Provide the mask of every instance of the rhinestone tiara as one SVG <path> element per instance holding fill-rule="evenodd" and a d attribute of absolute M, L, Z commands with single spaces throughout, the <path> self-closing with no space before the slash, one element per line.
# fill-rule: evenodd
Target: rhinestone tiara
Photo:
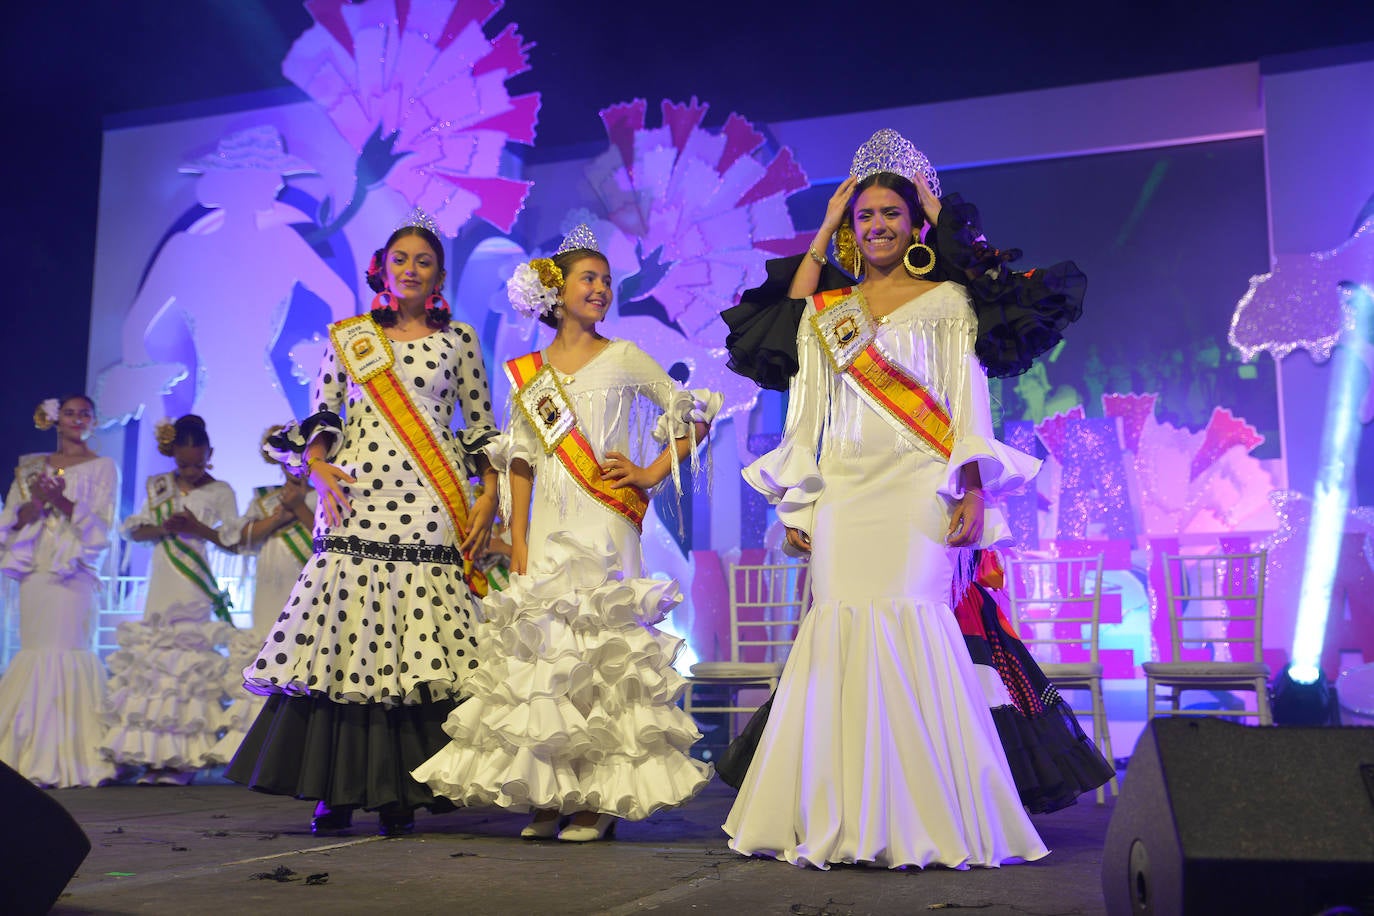
<path fill-rule="evenodd" d="M 556 256 L 572 250 L 583 249 L 600 252 L 597 240 L 588 224 L 583 223 L 574 227 L 564 238 L 554 253 Z"/>
<path fill-rule="evenodd" d="M 438 238 L 443 239 L 435 219 L 419 207 L 413 207 L 401 222 L 397 224 L 396 230 L 409 227 L 418 227 L 426 229 Z"/>
<path fill-rule="evenodd" d="M 927 157 L 922 153 L 907 139 L 893 129 L 883 129 L 876 132 L 856 150 L 850 170 L 851 177 L 861 181 L 876 173 L 885 172 L 896 174 L 914 183 L 917 172 L 924 177 L 933 194 L 939 197 L 941 192 L 937 173 Z"/>

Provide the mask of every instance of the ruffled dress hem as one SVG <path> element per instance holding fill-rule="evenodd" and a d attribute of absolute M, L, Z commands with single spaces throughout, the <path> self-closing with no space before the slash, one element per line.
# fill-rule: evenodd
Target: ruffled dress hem
<path fill-rule="evenodd" d="M 691 719 L 675 704 L 686 683 L 671 667 L 683 641 L 653 627 L 682 599 L 673 581 L 623 577 L 613 543 L 589 547 L 564 531 L 553 536 L 540 563 L 527 575 L 513 575 L 507 589 L 487 597 L 485 622 L 479 626 L 479 667 L 467 684 L 473 695 L 450 716 L 444 728 L 453 740 L 411 774 L 440 794 L 467 805 L 494 805 L 513 809 L 556 808 L 566 813 L 591 810 L 635 821 L 690 800 L 710 781 L 711 767 L 687 755 L 700 735 Z"/>

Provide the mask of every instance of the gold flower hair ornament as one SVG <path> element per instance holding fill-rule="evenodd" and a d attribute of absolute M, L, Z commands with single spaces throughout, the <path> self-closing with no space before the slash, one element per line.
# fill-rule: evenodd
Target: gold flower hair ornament
<path fill-rule="evenodd" d="M 507 282 L 508 298 L 513 308 L 525 318 L 543 317 L 552 313 L 559 300 L 559 293 L 564 283 L 562 271 L 548 258 L 536 258 L 529 262 L 520 264 Z"/>
<path fill-rule="evenodd" d="M 58 422 L 60 415 L 60 401 L 56 398 L 47 398 L 40 402 L 34 413 L 34 424 L 37 429 L 42 430 L 52 429 Z"/>
<path fill-rule="evenodd" d="M 176 435 L 176 428 L 173 422 L 165 418 L 158 421 L 154 429 L 158 452 L 166 456 L 172 456 Z"/>

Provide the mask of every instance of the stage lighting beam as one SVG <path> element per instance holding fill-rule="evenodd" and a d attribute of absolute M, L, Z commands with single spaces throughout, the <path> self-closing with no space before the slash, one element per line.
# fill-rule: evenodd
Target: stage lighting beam
<path fill-rule="evenodd" d="M 1321 448 L 1321 459 L 1315 488 L 1289 675 L 1296 684 L 1312 684 L 1321 676 L 1320 663 L 1337 564 L 1344 532 L 1360 428 L 1359 411 L 1360 383 L 1374 384 L 1367 376 L 1353 346 L 1338 346 L 1332 358 L 1332 374 Z M 1341 294 L 1354 314 L 1354 324 L 1345 337 L 1357 346 L 1369 341 L 1374 318 L 1374 294 L 1368 284 L 1343 286 Z"/>

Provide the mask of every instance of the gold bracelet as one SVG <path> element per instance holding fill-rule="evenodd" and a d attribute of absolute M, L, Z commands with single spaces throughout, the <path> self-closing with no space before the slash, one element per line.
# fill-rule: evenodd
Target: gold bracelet
<path fill-rule="evenodd" d="M 817 253 L 813 247 L 807 249 L 807 254 L 811 260 L 820 265 L 824 266 L 827 262 L 826 258 L 822 255 Z"/>

